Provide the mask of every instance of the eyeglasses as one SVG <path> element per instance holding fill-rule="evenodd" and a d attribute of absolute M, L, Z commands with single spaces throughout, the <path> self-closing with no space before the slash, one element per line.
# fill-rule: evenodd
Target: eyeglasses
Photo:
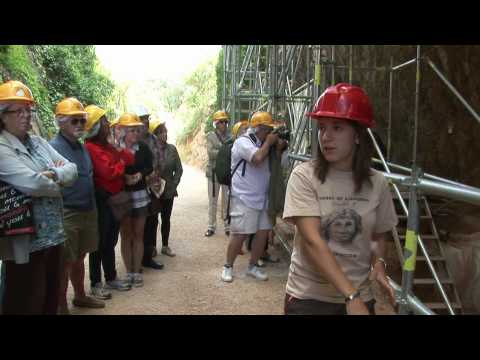
<path fill-rule="evenodd" d="M 75 126 L 79 124 L 84 125 L 86 124 L 86 119 L 84 118 L 74 118 L 70 120 L 70 123 L 74 126 Z"/>
<path fill-rule="evenodd" d="M 16 115 L 17 116 L 31 116 L 36 115 L 37 111 L 36 109 L 26 108 L 20 108 L 22 109 L 12 110 L 7 110 L 3 112 L 6 113 L 11 113 Z"/>

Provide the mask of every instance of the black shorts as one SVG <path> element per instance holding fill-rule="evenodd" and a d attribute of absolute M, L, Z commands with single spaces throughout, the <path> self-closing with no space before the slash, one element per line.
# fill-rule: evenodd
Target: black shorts
<path fill-rule="evenodd" d="M 346 306 L 345 304 L 323 302 L 321 301 L 310 299 L 305 300 L 296 298 L 286 293 L 284 307 L 284 311 L 285 315 L 347 315 Z M 372 300 L 365 303 L 371 315 L 375 315 L 374 305 L 376 301 Z"/>

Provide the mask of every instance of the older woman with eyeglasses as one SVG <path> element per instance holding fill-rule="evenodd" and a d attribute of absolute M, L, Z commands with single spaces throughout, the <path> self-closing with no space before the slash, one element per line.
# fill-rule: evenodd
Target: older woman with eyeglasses
<path fill-rule="evenodd" d="M 77 167 L 59 154 L 42 138 L 28 133 L 31 128 L 32 117 L 35 113 L 35 101 L 29 88 L 19 81 L 8 81 L 0 86 L 0 179 L 33 199 L 33 217 L 35 225 L 35 234 L 28 236 L 10 236 L 0 239 L 0 259 L 4 261 L 5 275 L 3 306 L 3 314 L 56 314 L 57 310 L 60 278 L 61 252 L 65 238 L 63 219 L 62 187 L 71 185 L 77 179 Z"/>
<path fill-rule="evenodd" d="M 143 242 L 145 221 L 148 214 L 148 206 L 150 199 L 146 189 L 146 183 L 145 178 L 153 172 L 152 155 L 151 151 L 145 143 L 139 140 L 142 133 L 143 124 L 137 115 L 132 113 L 124 113 L 119 119 L 117 124 L 119 131 L 117 142 L 118 146 L 125 149 L 134 155 L 135 160 L 133 164 L 126 167 L 125 172 L 125 191 L 129 193 L 133 200 L 133 208 L 121 222 L 121 250 L 127 273 L 127 279 L 133 286 L 138 287 L 143 286 L 143 278 L 141 273 L 142 261 L 144 250 L 144 246 Z"/>

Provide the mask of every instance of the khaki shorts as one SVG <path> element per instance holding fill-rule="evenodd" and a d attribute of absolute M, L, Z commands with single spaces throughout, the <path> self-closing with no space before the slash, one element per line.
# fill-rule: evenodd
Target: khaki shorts
<path fill-rule="evenodd" d="M 80 211 L 69 209 L 64 209 L 64 226 L 66 237 L 64 251 L 65 261 L 72 262 L 79 260 L 80 255 L 96 251 L 98 248 L 99 239 L 98 226 L 97 210 L 87 211 Z"/>
<path fill-rule="evenodd" d="M 270 230 L 273 228 L 266 210 L 259 210 L 251 208 L 245 205 L 239 198 L 231 197 L 230 212 L 231 219 L 230 230 L 232 234 L 253 234 L 260 230 Z"/>

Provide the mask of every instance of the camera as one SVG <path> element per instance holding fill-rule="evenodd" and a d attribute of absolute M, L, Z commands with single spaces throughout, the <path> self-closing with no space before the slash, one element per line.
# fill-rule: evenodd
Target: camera
<path fill-rule="evenodd" d="M 277 134 L 279 138 L 286 141 L 290 141 L 290 130 L 285 126 L 281 126 L 275 129 L 274 129 L 272 133 Z"/>

